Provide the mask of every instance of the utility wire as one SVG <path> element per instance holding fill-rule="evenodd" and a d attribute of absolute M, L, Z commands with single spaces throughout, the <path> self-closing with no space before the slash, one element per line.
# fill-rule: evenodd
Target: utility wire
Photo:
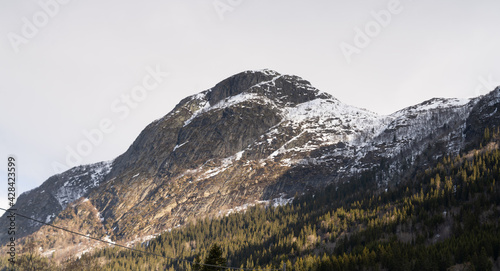
<path fill-rule="evenodd" d="M 213 265 L 212 264 L 196 263 L 194 261 L 190 261 L 185 259 L 181 259 L 165 256 L 148 251 L 132 248 L 109 241 L 104 240 L 74 231 L 47 223 L 30 217 L 16 212 L 14 212 L 9 209 L 5 209 L 0 207 L 0 210 L 2 210 L 10 213 L 42 224 L 61 230 L 90 239 L 92 239 L 104 243 L 123 248 L 133 251 L 147 254 L 158 257 L 161 257 L 165 259 L 176 261 L 181 261 L 186 262 L 192 265 L 198 265 L 210 267 L 215 267 L 230 270 L 246 270 L 250 271 L 252 270 L 271 271 L 279 271 L 282 269 L 263 269 L 245 268 L 229 267 Z"/>

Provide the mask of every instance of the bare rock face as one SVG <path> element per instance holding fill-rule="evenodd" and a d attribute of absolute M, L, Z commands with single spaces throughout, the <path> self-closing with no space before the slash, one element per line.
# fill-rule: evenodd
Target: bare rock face
<path fill-rule="evenodd" d="M 126 152 L 112 162 L 78 167 L 50 178 L 38 188 L 22 195 L 18 202 L 18 211 L 64 227 L 83 230 L 111 240 L 130 244 L 143 238 L 203 217 L 224 215 L 249 204 L 278 198 L 286 199 L 310 189 L 319 189 L 330 183 L 342 182 L 363 171 L 379 167 L 386 169 L 377 180 L 382 185 L 388 185 L 392 177 L 404 173 L 403 163 L 411 163 L 430 146 L 442 146 L 431 150 L 437 156 L 444 152 L 458 153 L 468 142 L 467 133 L 476 133 L 492 122 L 483 120 L 496 116 L 498 89 L 490 95 L 469 100 L 447 99 L 433 99 L 385 116 L 344 104 L 328 94 L 321 92 L 297 76 L 283 75 L 271 70 L 243 72 L 226 79 L 210 89 L 184 99 L 167 115 L 147 126 Z M 23 235 L 47 236 L 48 244 L 42 247 L 47 252 L 59 245 L 79 251 L 97 246 L 93 243 L 77 248 L 74 241 L 65 243 L 49 234 L 47 226 L 35 225 L 28 221 L 19 222 Z M 5 242 L 5 236 L 0 235 L 1 241 Z"/>
<path fill-rule="evenodd" d="M 491 129 L 499 126 L 500 122 L 500 87 L 497 87 L 496 89 L 483 97 L 479 101 L 474 107 L 466 123 L 465 135 L 468 141 L 475 141 L 482 138 L 484 136 L 485 128 L 487 127 Z"/>

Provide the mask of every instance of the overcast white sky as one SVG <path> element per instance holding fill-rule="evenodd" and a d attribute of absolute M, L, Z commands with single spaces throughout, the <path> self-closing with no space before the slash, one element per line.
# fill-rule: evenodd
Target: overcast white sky
<path fill-rule="evenodd" d="M 53 163 L 67 164 L 68 148 L 75 150 L 85 138 L 83 131 L 98 129 L 102 120 L 114 128 L 82 158 L 81 164 L 113 159 L 124 152 L 146 125 L 168 113 L 182 98 L 209 88 L 226 77 L 245 70 L 268 68 L 282 73 L 299 75 L 321 90 L 330 93 L 345 103 L 365 108 L 381 114 L 387 114 L 433 97 L 470 97 L 484 94 L 500 81 L 500 15 L 500 0 L 473 1 L 461 0 L 391 0 L 308 1 L 290 0 L 146 0 L 142 1 L 122 0 L 49 0 L 31 1 L 1 0 L 0 5 L 0 173 L 0 206 L 6 206 L 6 161 L 9 154 L 17 155 L 18 162 L 18 189 L 22 192 L 38 186 L 54 173 Z M 144 79 L 149 88 L 144 99 L 131 108 L 120 98 L 143 85 Z M 148 67 L 169 73 L 159 85 L 148 76 Z M 347 58 L 341 48 L 351 48 Z"/>

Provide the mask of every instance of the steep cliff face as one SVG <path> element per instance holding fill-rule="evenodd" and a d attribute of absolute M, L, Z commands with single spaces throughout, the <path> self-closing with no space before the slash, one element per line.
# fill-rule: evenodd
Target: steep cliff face
<path fill-rule="evenodd" d="M 384 165 L 385 171 L 378 180 L 381 186 L 387 185 L 393 177 L 404 173 L 403 163 L 413 163 L 417 156 L 431 147 L 441 146 L 433 150 L 433 155 L 440 155 L 443 151 L 457 153 L 464 147 L 473 135 L 480 133 L 486 126 L 497 125 L 499 88 L 485 96 L 469 100 L 447 99 L 433 99 L 385 116 L 344 104 L 328 94 L 321 92 L 299 77 L 279 74 L 273 70 L 243 72 L 226 79 L 210 89 L 184 99 L 168 114 L 147 126 L 125 153 L 111 162 L 79 167 L 48 179 L 42 186 L 21 196 L 18 202 L 19 211 L 68 228 L 93 232 L 102 237 L 121 242 L 132 242 L 202 217 L 222 215 L 258 202 L 275 199 L 285 200 L 308 189 L 318 189 L 329 183 L 341 182 L 363 171 Z M 23 235 L 35 233 L 50 239 L 49 228 L 20 220 Z M 46 251 L 61 248 L 83 251 L 94 243 L 77 249 L 76 241 L 65 243 L 59 239 L 42 248 Z M 100 219 L 87 219 L 96 212 Z"/>
<path fill-rule="evenodd" d="M 485 127 L 498 127 L 500 124 L 500 87 L 497 87 L 495 90 L 481 97 L 481 98 L 477 103 L 472 110 L 468 119 L 465 125 L 465 138 L 470 142 L 476 141 L 483 137 Z"/>

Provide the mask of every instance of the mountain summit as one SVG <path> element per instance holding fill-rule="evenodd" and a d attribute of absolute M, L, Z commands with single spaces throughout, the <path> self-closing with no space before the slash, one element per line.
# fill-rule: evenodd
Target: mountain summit
<path fill-rule="evenodd" d="M 369 111 L 344 104 L 330 95 L 315 88 L 307 81 L 297 76 L 283 75 L 271 70 L 243 72 L 227 78 L 210 89 L 184 99 L 168 114 L 147 126 L 124 154 L 109 162 L 77 167 L 50 178 L 38 188 L 21 195 L 16 205 L 19 212 L 56 225 L 89 233 L 96 237 L 132 243 L 200 218 L 217 216 L 244 209 L 248 206 L 257 203 L 280 204 L 307 190 L 320 189 L 330 183 L 341 183 L 367 170 L 379 169 L 377 180 L 381 189 L 394 184 L 394 180 L 406 173 L 407 167 L 424 154 L 437 157 L 444 149 L 454 154 L 461 151 L 490 124 L 491 120 L 499 117 L 498 88 L 490 94 L 469 100 L 449 99 L 434 99 L 404 109 L 387 116 L 381 116 Z M 51 240 L 42 246 L 43 251 L 58 250 L 61 254 L 84 250 L 96 245 L 79 246 L 80 239 L 53 233 L 54 229 L 29 221 L 19 220 L 20 236 L 33 235 Z M 0 240 L 5 243 L 7 236 L 0 232 Z M 7 219 L 1 219 L 2 227 Z"/>

